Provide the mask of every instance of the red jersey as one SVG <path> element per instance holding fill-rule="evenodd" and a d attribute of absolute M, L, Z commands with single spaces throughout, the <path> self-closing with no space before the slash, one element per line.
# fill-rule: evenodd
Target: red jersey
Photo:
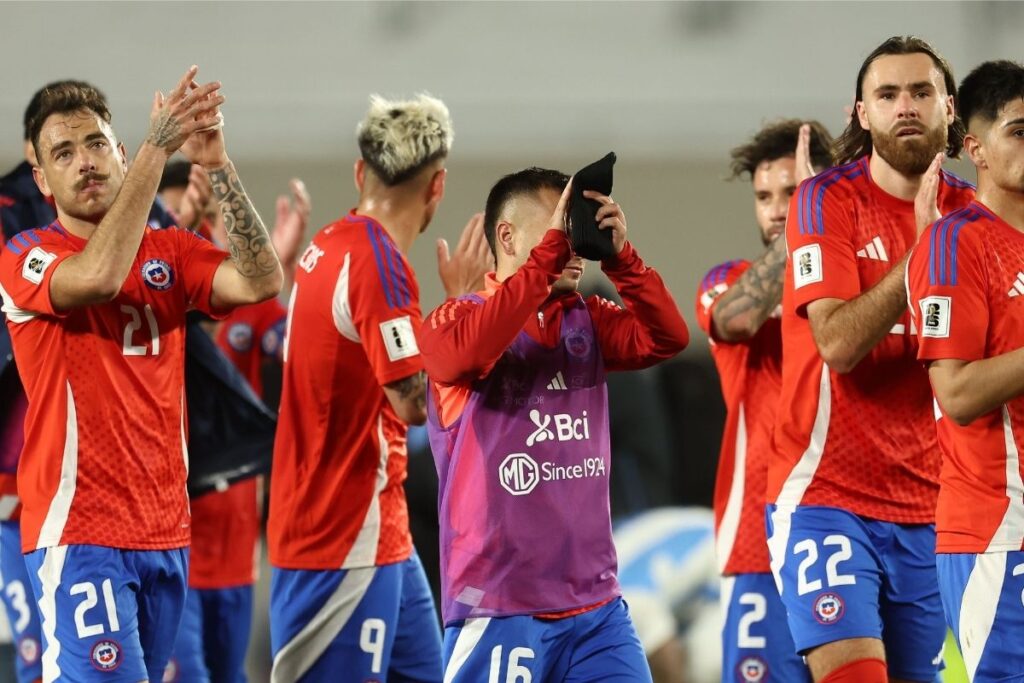
<path fill-rule="evenodd" d="M 1006 354 L 1023 346 L 1024 335 L 1024 235 L 976 201 L 969 206 L 944 217 L 926 230 L 911 257 L 908 273 L 909 300 L 916 319 L 920 347 L 918 355 L 921 360 L 956 359 L 974 361 Z M 1019 451 L 1024 445 L 1024 397 L 1018 396 L 964 427 L 942 417 L 940 405 L 935 404 L 939 445 L 944 456 L 936 516 L 937 552 L 972 553 L 1024 550 L 1024 488 Z"/>
<path fill-rule="evenodd" d="M 199 589 L 215 589 L 252 584 L 256 579 L 256 559 L 260 532 L 259 477 L 254 477 L 232 484 L 227 490 L 207 493 L 193 500 L 191 510 L 193 523 L 189 575 L 189 586 Z M 286 311 L 275 297 L 257 304 L 238 307 L 221 322 L 216 335 L 216 343 L 246 378 L 256 393 L 262 397 L 263 393 L 261 367 L 265 359 L 280 360 Z"/>
<path fill-rule="evenodd" d="M 284 356 L 283 386 L 272 468 L 268 536 L 270 559 L 274 566 L 291 569 L 343 569 L 395 563 L 409 558 L 412 548 L 403 484 L 406 474 L 406 424 L 399 419 L 381 387 L 422 371 L 416 336 L 421 324 L 417 282 L 409 264 L 382 226 L 371 218 L 352 213 L 320 230 L 300 259 L 290 300 Z"/>
<path fill-rule="evenodd" d="M 768 475 L 768 500 L 783 506 L 800 504 L 838 507 L 868 518 L 907 524 L 933 522 L 940 460 L 933 421 L 931 392 L 926 372 L 916 360 L 917 342 L 907 311 L 889 333 L 847 375 L 831 371 L 819 355 L 806 314 L 807 304 L 822 298 L 850 300 L 876 285 L 904 256 L 916 240 L 914 205 L 885 193 L 870 178 L 868 156 L 804 181 L 791 201 L 786 231 L 789 254 L 784 282 L 782 332 L 785 346 L 781 397 L 774 436 L 775 449 Z M 943 171 L 937 203 L 944 214 L 965 206 L 975 195 L 971 185 Z"/>
<path fill-rule="evenodd" d="M 767 319 L 756 334 L 748 340 L 733 343 L 715 340 L 712 313 L 719 298 L 751 266 L 748 261 L 737 260 L 724 263 L 710 270 L 701 283 L 697 293 L 696 315 L 699 325 L 708 334 L 712 353 L 719 375 L 727 412 L 719 459 L 714 498 L 716 533 L 716 553 L 722 574 L 765 573 L 770 571 L 765 522 L 765 494 L 772 435 L 780 395 L 782 347 L 780 322 L 777 316 Z"/>
<path fill-rule="evenodd" d="M 247 380 L 257 395 L 262 397 L 263 391 L 261 369 L 265 359 L 279 361 L 282 353 L 284 328 L 287 312 L 277 299 L 273 298 L 257 304 L 238 307 L 221 322 L 216 335 L 216 343 Z"/>
<path fill-rule="evenodd" d="M 111 302 L 55 312 L 50 295 L 50 280 L 59 263 L 82 250 L 87 242 L 67 232 L 57 221 L 46 228 L 26 231 L 14 237 L 0 252 L 0 286 L 18 367 L 30 403 L 25 424 L 25 443 L 18 470 L 18 488 L 23 506 L 21 525 L 24 551 L 67 544 L 88 544 L 127 549 L 166 549 L 189 545 L 190 525 L 186 488 L 187 462 L 184 380 L 185 314 L 192 306 L 211 314 L 210 300 L 214 273 L 228 255 L 190 232 L 178 229 L 146 230 L 133 265 L 118 295 Z"/>

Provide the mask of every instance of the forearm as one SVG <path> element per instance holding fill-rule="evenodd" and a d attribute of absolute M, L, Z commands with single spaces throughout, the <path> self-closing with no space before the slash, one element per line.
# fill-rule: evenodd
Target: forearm
<path fill-rule="evenodd" d="M 51 289 L 55 307 L 62 309 L 105 301 L 115 296 L 122 286 L 137 255 L 167 156 L 166 152 L 146 140 L 136 156 L 111 207 L 79 254 L 66 260 L 55 274 Z"/>
<path fill-rule="evenodd" d="M 454 383 L 467 378 L 475 378 L 488 371 L 532 318 L 549 295 L 551 285 L 557 280 L 570 256 L 568 241 L 563 234 L 549 232 L 539 246 L 535 247 L 526 263 L 514 274 L 504 281 L 499 289 L 482 304 L 467 305 L 454 320 L 445 320 L 443 313 L 435 312 L 420 331 L 420 344 L 425 366 L 432 380 L 444 383 Z"/>
<path fill-rule="evenodd" d="M 908 256 L 904 256 L 888 274 L 873 287 L 853 299 L 825 309 L 826 301 L 815 301 L 808 305 L 808 315 L 814 339 L 820 354 L 833 370 L 842 373 L 851 371 L 891 330 L 907 309 L 906 293 L 904 277 Z"/>
<path fill-rule="evenodd" d="M 945 415 L 961 425 L 969 424 L 979 417 L 996 409 L 1013 399 L 1024 394 L 1024 347 L 1005 354 L 969 362 L 953 361 L 936 361 L 929 366 L 929 374 L 935 395 Z"/>
<path fill-rule="evenodd" d="M 781 303 L 785 265 L 787 258 L 785 237 L 781 236 L 773 241 L 769 247 L 714 304 L 711 315 L 715 338 L 727 342 L 743 341 L 756 335 L 763 324 Z"/>
<path fill-rule="evenodd" d="M 213 191 L 223 215 L 232 264 L 251 289 L 265 298 L 275 295 L 280 291 L 283 280 L 283 271 L 267 230 L 241 183 L 233 164 L 229 160 L 224 166 L 208 171 Z"/>
<path fill-rule="evenodd" d="M 685 347 L 689 340 L 689 332 L 670 292 L 657 271 L 647 267 L 632 246 L 628 244 L 617 260 L 602 262 L 603 270 L 622 298 L 626 310 L 600 316 L 602 352 L 610 368 L 625 360 L 630 367 L 645 367 L 675 355 Z"/>

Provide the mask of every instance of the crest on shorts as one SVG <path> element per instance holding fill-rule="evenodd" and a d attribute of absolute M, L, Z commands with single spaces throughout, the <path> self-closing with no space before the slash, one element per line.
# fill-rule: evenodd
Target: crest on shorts
<path fill-rule="evenodd" d="M 169 289 L 174 284 L 174 276 L 173 271 L 168 263 L 160 259 L 150 259 L 143 264 L 141 268 L 141 275 L 146 284 L 151 288 L 160 291 Z"/>
<path fill-rule="evenodd" d="M 30 636 L 26 636 L 19 641 L 18 646 L 19 655 L 26 664 L 33 664 L 39 661 L 40 651 L 40 644 L 36 639 Z"/>
<path fill-rule="evenodd" d="M 94 668 L 101 671 L 111 671 L 118 668 L 122 660 L 120 645 L 115 641 L 108 639 L 97 642 L 93 647 L 91 653 L 91 662 Z"/>
<path fill-rule="evenodd" d="M 817 621 L 822 624 L 831 624 L 836 622 L 842 618 L 845 610 L 845 606 L 843 600 L 837 595 L 833 593 L 824 593 L 816 599 L 814 606 L 814 614 Z"/>
<path fill-rule="evenodd" d="M 740 663 L 738 669 L 740 680 L 744 683 L 759 683 L 766 678 L 768 670 L 766 663 L 758 657 L 754 656 L 750 656 L 743 659 Z"/>

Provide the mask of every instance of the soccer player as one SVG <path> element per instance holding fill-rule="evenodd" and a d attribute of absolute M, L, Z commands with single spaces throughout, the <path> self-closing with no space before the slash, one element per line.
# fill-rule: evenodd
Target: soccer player
<path fill-rule="evenodd" d="M 732 177 L 749 176 L 753 186 L 755 216 L 765 251 L 756 261 L 732 260 L 710 269 L 697 288 L 697 321 L 708 335 L 727 407 L 715 492 L 716 548 L 722 578 L 722 602 L 726 618 L 722 636 L 723 672 L 739 672 L 740 678 L 799 682 L 810 677 L 796 651 L 786 623 L 785 611 L 771 576 L 764 521 L 765 492 L 773 429 L 781 385 L 782 342 L 779 315 L 786 256 L 785 224 L 791 198 L 800 182 L 829 166 L 831 137 L 820 123 L 785 120 L 765 126 L 746 144 L 732 150 Z"/>
<path fill-rule="evenodd" d="M 1024 351 L 1024 88 L 1024 65 L 997 60 L 980 65 L 961 82 L 957 104 L 967 130 L 963 148 L 978 170 L 978 190 L 975 202 L 942 218 L 924 232 L 908 264 L 908 290 L 920 345 L 918 357 L 926 363 L 935 398 L 938 439 L 944 457 L 936 516 L 938 580 L 947 623 L 957 637 L 969 678 L 976 682 L 1022 680 L 1024 652 L 1019 644 L 1024 618 L 1021 596 L 1024 583 L 1024 489 L 1019 453 L 1024 444 Z M 926 180 L 926 189 L 934 197 L 939 185 L 937 159 Z"/>
<path fill-rule="evenodd" d="M 17 494 L 16 471 L 24 439 L 24 420 L 27 409 L 27 399 L 16 369 L 12 363 L 0 371 L 0 405 L 7 406 L 6 414 L 0 418 L 0 575 L 3 585 L 0 596 L 14 631 L 15 643 L 18 651 L 17 674 L 19 683 L 39 680 L 42 675 L 41 652 L 42 638 L 30 580 L 22 551 L 20 524 L 21 507 Z M 35 183 L 32 169 L 37 163 L 31 136 L 31 122 L 38 115 L 45 96 L 65 88 L 74 88 L 89 92 L 90 97 L 105 101 L 104 93 L 85 81 L 64 80 L 52 82 L 36 91 L 26 107 L 23 117 L 23 146 L 24 160 L 0 179 L 0 224 L 5 242 L 24 230 L 43 227 L 53 222 L 57 215 L 52 198 L 45 197 Z M 160 202 L 154 201 L 147 222 L 154 227 L 166 227 L 174 222 Z M 5 325 L 0 331 L 5 343 L 9 345 L 7 329 Z"/>
<path fill-rule="evenodd" d="M 768 477 L 768 542 L 772 567 L 798 653 L 804 654 L 814 679 L 828 683 L 934 680 L 945 634 L 934 561 L 934 510 L 940 468 L 927 375 L 916 359 L 916 340 L 909 317 L 904 282 L 907 253 L 919 234 L 914 202 L 924 172 L 939 151 L 955 156 L 961 148 L 962 129 L 954 113 L 955 82 L 948 64 L 927 42 L 911 36 L 887 39 L 864 60 L 856 80 L 855 114 L 833 149 L 838 166 L 802 183 L 792 200 L 785 231 L 790 256 L 785 273 L 782 320 L 783 356 L 782 386 Z M 973 188 L 950 174 L 942 173 L 936 204 L 944 214 L 964 206 L 973 198 Z"/>
<path fill-rule="evenodd" d="M 620 595 L 609 514 L 610 449 L 605 371 L 641 369 L 676 355 L 688 342 L 687 327 L 660 276 L 645 265 L 626 237 L 626 222 L 621 208 L 608 197 L 590 192 L 584 195 L 600 203 L 597 224 L 611 232 L 616 255 L 601 264 L 625 303 L 624 310 L 596 296 L 584 300 L 576 292 L 585 262 L 572 254 L 562 221 L 569 194 L 568 177 L 556 171 L 532 168 L 502 178 L 492 189 L 486 203 L 485 230 L 498 265 L 482 291 L 445 302 L 422 327 L 420 342 L 430 383 L 428 428 L 439 477 L 445 681 L 554 680 L 650 681 L 645 655 Z"/>
<path fill-rule="evenodd" d="M 108 107 L 87 89 L 67 87 L 48 92 L 29 130 L 39 166 L 33 170 L 39 189 L 54 200 L 58 219 L 47 227 L 18 234 L 0 250 L 0 292 L 29 406 L 17 486 L 23 502 L 22 542 L 43 624 L 43 679 L 91 680 L 100 671 L 117 671 L 120 681 L 159 680 L 174 640 L 184 602 L 190 520 L 185 485 L 187 464 L 183 383 L 185 313 L 191 306 L 214 314 L 276 295 L 283 276 L 266 232 L 228 159 L 219 122 L 220 83 L 195 85 L 196 67 L 191 67 L 168 95 L 154 95 L 149 131 L 130 167 L 110 125 Z M 152 230 L 146 223 L 165 161 L 178 147 L 209 172 L 233 239 L 231 257 L 183 229 Z"/>
<path fill-rule="evenodd" d="M 421 323 L 417 280 L 405 256 L 415 240 L 427 228 L 444 194 L 447 156 L 454 138 L 448 108 L 439 100 L 423 94 L 409 101 L 389 101 L 375 95 L 357 133 L 361 156 L 353 168 L 360 202 L 350 213 L 320 230 L 300 258 L 289 303 L 282 394 L 271 477 L 268 543 L 272 570 L 271 600 L 272 682 L 281 683 L 300 681 L 441 680 L 440 634 L 427 579 L 412 545 L 404 490 L 407 424 L 423 424 L 425 383 L 416 335 Z M 439 267 L 457 279 L 468 272 L 461 249 L 451 260 L 439 260 Z M 473 235 L 476 252 L 485 244 L 479 225 Z"/>

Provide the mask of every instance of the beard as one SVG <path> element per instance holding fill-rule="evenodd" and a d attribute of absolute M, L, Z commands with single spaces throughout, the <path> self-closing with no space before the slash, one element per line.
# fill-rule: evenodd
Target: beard
<path fill-rule="evenodd" d="M 918 176 L 926 171 L 937 153 L 947 150 L 948 128 L 944 123 L 933 129 L 923 129 L 923 135 L 900 138 L 893 132 L 883 132 L 871 129 L 872 147 L 889 165 L 904 176 Z M 901 126 L 895 126 L 894 131 Z"/>

